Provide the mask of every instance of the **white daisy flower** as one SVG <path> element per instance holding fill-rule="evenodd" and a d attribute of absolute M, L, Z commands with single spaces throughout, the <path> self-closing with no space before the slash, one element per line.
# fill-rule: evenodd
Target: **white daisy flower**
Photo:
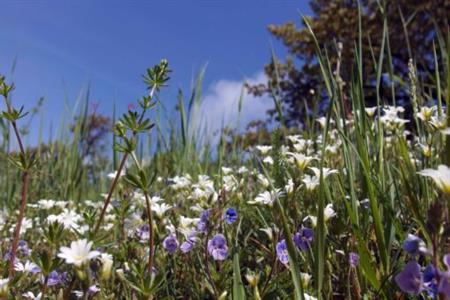
<path fill-rule="evenodd" d="M 425 169 L 417 173 L 423 176 L 431 177 L 438 187 L 446 194 L 450 194 L 450 169 L 448 166 L 444 165 L 439 165 L 437 169 Z"/>
<path fill-rule="evenodd" d="M 163 218 L 162 217 L 166 211 L 172 208 L 172 206 L 168 205 L 165 203 L 153 203 L 151 207 L 151 210 L 154 211 L 159 218 Z"/>
<path fill-rule="evenodd" d="M 36 296 L 32 293 L 34 292 L 29 291 L 26 293 L 22 294 L 22 296 L 28 299 L 39 300 L 41 300 L 42 296 L 42 293 L 38 293 Z"/>
<path fill-rule="evenodd" d="M 78 267 L 79 267 L 90 260 L 100 255 L 100 251 L 91 251 L 92 243 L 87 241 L 86 239 L 81 239 L 83 240 L 72 241 L 70 247 L 60 247 L 60 252 L 57 256 L 65 260 L 67 264 L 73 264 Z"/>
<path fill-rule="evenodd" d="M 36 273 L 40 271 L 39 267 L 34 263 L 30 261 L 26 261 L 24 264 L 19 261 L 15 261 L 14 268 L 15 271 L 26 273 Z"/>
<path fill-rule="evenodd" d="M 257 145 L 255 148 L 263 155 L 270 153 L 268 152 L 272 150 L 272 146 L 262 145 Z"/>

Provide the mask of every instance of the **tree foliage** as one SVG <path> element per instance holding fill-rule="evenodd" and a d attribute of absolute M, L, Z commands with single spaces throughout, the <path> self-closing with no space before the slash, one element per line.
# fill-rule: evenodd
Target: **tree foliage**
<path fill-rule="evenodd" d="M 362 33 L 362 54 L 366 102 L 373 103 L 375 95 L 375 74 L 374 65 L 380 54 L 383 31 L 383 21 L 387 21 L 389 30 L 386 54 L 390 51 L 392 58 L 392 68 L 395 80 L 386 79 L 381 89 L 383 102 L 408 104 L 408 95 L 402 84 L 408 75 L 408 60 L 413 59 L 423 84 L 422 88 L 432 95 L 436 91 L 432 91 L 434 68 L 433 44 L 435 44 L 439 54 L 439 39 L 444 39 L 448 32 L 450 16 L 450 0 L 388 0 L 384 1 L 368 0 L 360 0 Z M 269 25 L 268 29 L 272 35 L 282 42 L 289 52 L 283 62 L 273 57 L 265 67 L 265 72 L 269 78 L 268 83 L 249 87 L 250 92 L 256 95 L 268 93 L 275 88 L 283 102 L 286 126 L 300 125 L 306 113 L 310 113 L 315 109 L 319 111 L 323 106 L 325 97 L 321 87 L 321 76 L 313 40 L 304 20 L 300 27 L 293 20 L 281 25 Z M 313 0 L 309 2 L 313 15 L 306 17 L 322 48 L 328 55 L 332 66 L 337 62 L 336 46 L 339 41 L 343 46 L 341 68 L 341 77 L 348 83 L 354 65 L 355 47 L 358 41 L 359 16 L 358 0 Z M 388 84 L 395 81 L 396 91 L 393 98 Z M 270 115 L 275 116 L 275 111 L 269 111 Z M 389 60 L 385 58 L 384 63 L 388 64 Z"/>

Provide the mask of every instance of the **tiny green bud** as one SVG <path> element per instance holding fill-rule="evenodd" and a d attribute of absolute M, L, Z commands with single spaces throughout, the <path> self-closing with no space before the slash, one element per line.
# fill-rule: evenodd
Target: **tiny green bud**
<path fill-rule="evenodd" d="M 259 276 L 257 275 L 253 272 L 248 272 L 245 276 L 246 279 L 250 286 L 255 287 L 257 286 L 259 280 Z"/>

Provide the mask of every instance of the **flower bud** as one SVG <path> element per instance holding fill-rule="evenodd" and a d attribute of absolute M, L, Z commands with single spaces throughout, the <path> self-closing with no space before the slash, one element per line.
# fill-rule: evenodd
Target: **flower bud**
<path fill-rule="evenodd" d="M 226 291 L 225 291 L 219 296 L 218 300 L 223 300 L 227 299 L 228 292 Z"/>
<path fill-rule="evenodd" d="M 110 254 L 104 253 L 102 255 L 101 253 L 100 260 L 102 265 L 100 271 L 100 276 L 101 280 L 107 280 L 111 277 L 111 273 L 113 262 L 112 256 Z"/>
<path fill-rule="evenodd" d="M 0 298 L 4 298 L 6 299 L 8 295 L 9 287 L 8 282 L 9 284 L 9 279 L 5 278 L 7 279 L 0 279 Z"/>
<path fill-rule="evenodd" d="M 254 287 L 257 286 L 259 278 L 254 272 L 250 272 L 246 274 L 245 277 L 250 286 Z"/>

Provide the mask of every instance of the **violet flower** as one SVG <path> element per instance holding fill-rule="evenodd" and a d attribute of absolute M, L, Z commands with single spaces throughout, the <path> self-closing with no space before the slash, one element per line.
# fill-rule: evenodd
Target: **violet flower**
<path fill-rule="evenodd" d="M 237 219 L 238 218 L 237 211 L 233 208 L 228 208 L 225 213 L 225 215 L 224 217 L 227 223 L 230 224 L 234 223 Z"/>
<path fill-rule="evenodd" d="M 421 254 L 426 253 L 426 246 L 423 240 L 416 236 L 409 233 L 406 239 L 403 244 L 402 248 L 410 254 L 414 256 Z"/>
<path fill-rule="evenodd" d="M 48 280 L 47 285 L 48 287 L 52 287 L 58 285 L 64 284 L 67 278 L 67 272 L 62 273 L 60 274 L 56 271 L 52 271 L 48 276 Z"/>
<path fill-rule="evenodd" d="M 210 215 L 210 211 L 208 210 L 206 210 L 201 213 L 200 220 L 197 224 L 197 231 L 202 233 L 206 233 L 207 231 L 207 225 L 208 219 Z"/>
<path fill-rule="evenodd" d="M 165 238 L 163 242 L 163 246 L 166 251 L 170 254 L 174 254 L 177 249 L 179 245 L 178 241 L 175 235 L 173 234 L 171 234 Z"/>
<path fill-rule="evenodd" d="M 404 292 L 418 295 L 422 291 L 423 287 L 423 276 L 420 265 L 414 260 L 410 260 L 406 265 L 402 271 L 395 277 L 395 281 L 399 288 Z"/>
<path fill-rule="evenodd" d="M 356 268 L 359 264 L 359 256 L 358 254 L 354 252 L 350 252 L 349 255 L 349 263 L 351 267 Z"/>
<path fill-rule="evenodd" d="M 438 292 L 445 295 L 450 298 L 450 253 L 449 253 L 445 255 L 444 254 L 443 260 L 445 267 L 446 265 L 447 271 L 445 272 L 439 272 L 440 277 L 439 278 L 439 283 L 437 284 L 437 288 Z"/>
<path fill-rule="evenodd" d="M 143 243 L 150 238 L 150 233 L 149 226 L 146 224 L 140 227 L 137 232 L 137 236 L 139 239 L 141 243 Z"/>
<path fill-rule="evenodd" d="M 187 253 L 191 251 L 194 247 L 196 243 L 197 240 L 196 239 L 195 234 L 193 234 L 189 236 L 186 241 L 181 244 L 180 249 L 183 253 Z"/>
<path fill-rule="evenodd" d="M 311 244 L 314 238 L 314 231 L 311 229 L 306 227 L 302 227 L 299 232 L 295 233 L 293 240 L 295 244 L 301 251 L 305 251 L 309 250 Z"/>
<path fill-rule="evenodd" d="M 215 260 L 222 261 L 226 259 L 228 255 L 228 250 L 227 243 L 225 238 L 222 234 L 218 234 L 208 241 L 207 248 L 208 252 L 214 259 Z"/>
<path fill-rule="evenodd" d="M 285 239 L 284 239 L 276 244 L 276 252 L 278 260 L 282 263 L 286 265 L 288 264 L 289 260 L 287 248 L 287 245 Z"/>

